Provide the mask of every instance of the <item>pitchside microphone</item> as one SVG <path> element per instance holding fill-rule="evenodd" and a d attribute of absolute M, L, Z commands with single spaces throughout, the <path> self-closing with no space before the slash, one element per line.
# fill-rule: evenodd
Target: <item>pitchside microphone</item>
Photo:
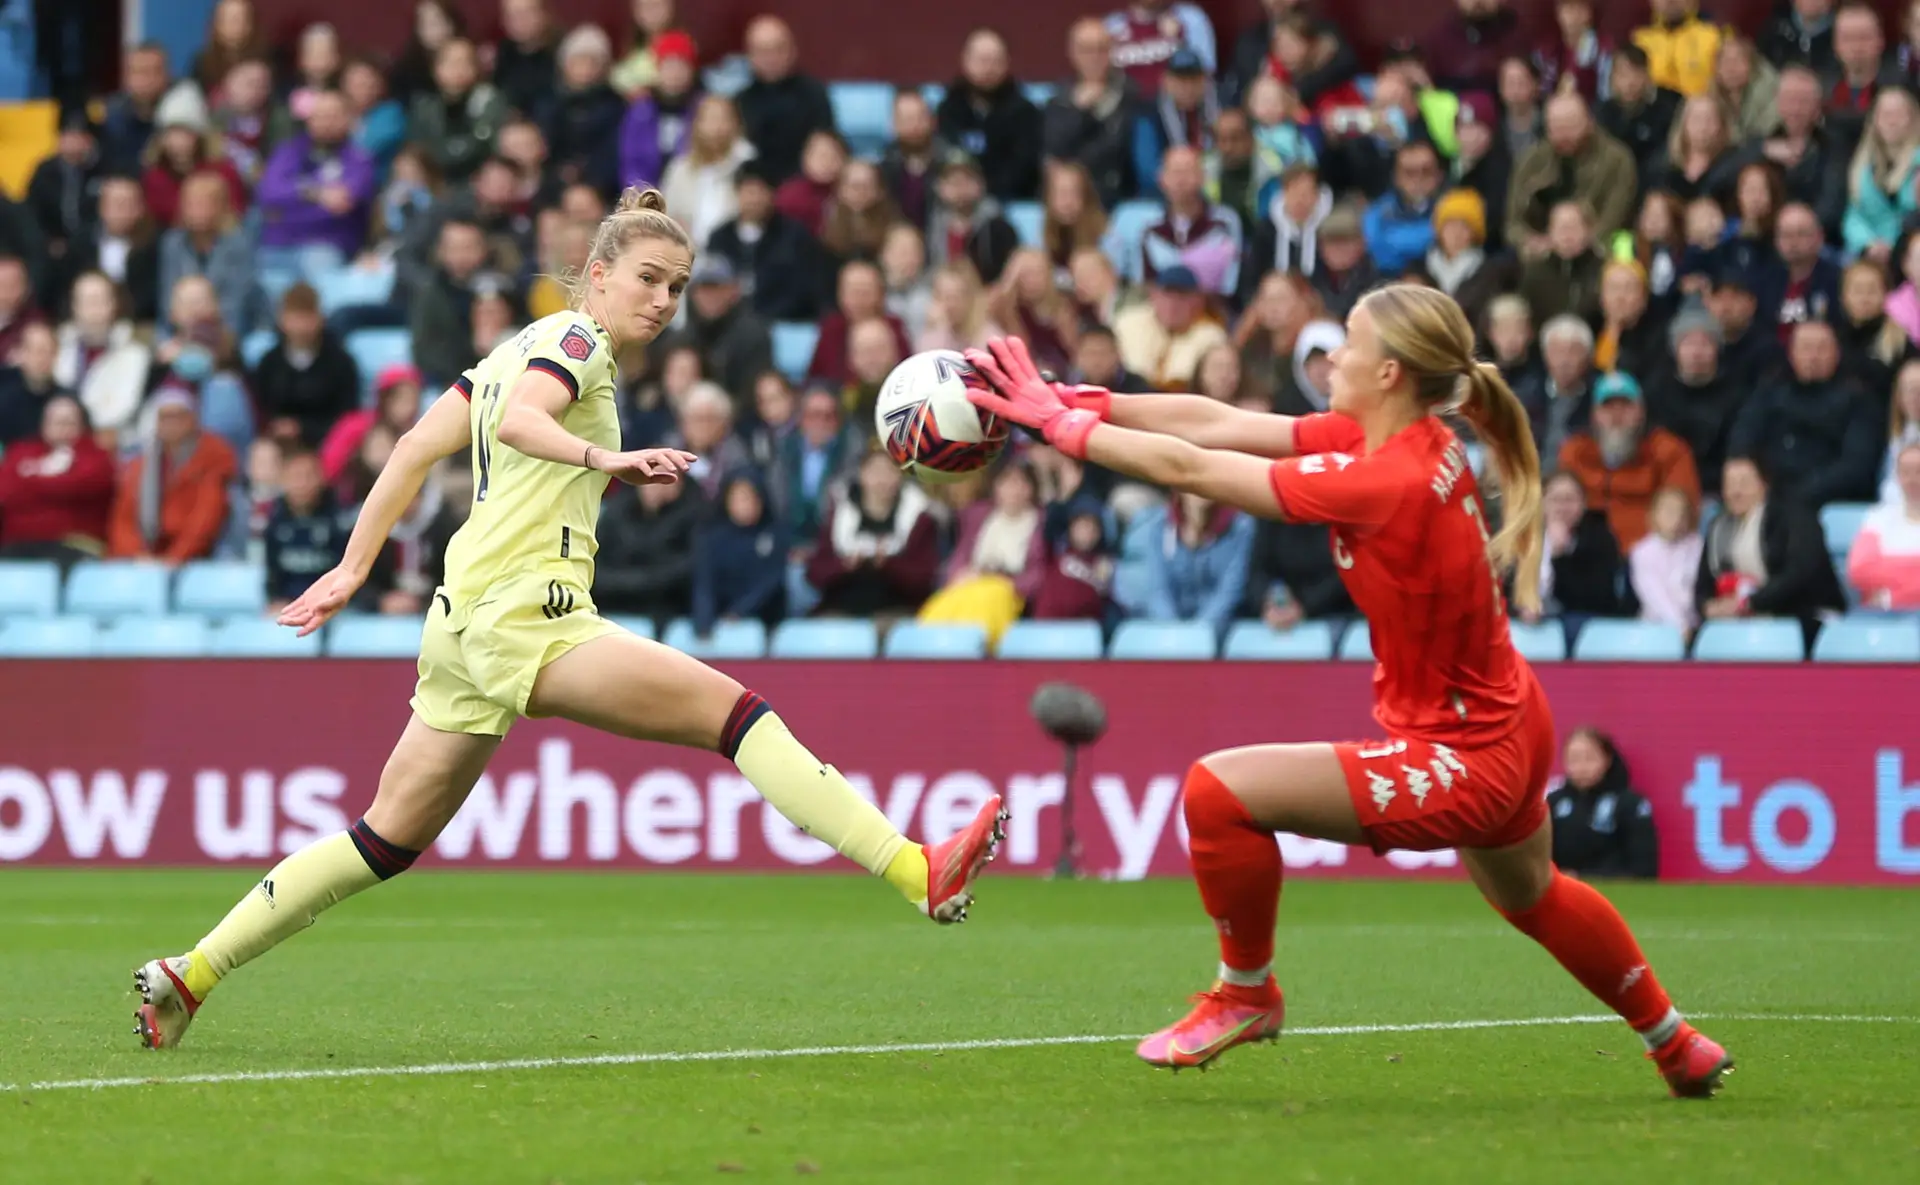
<path fill-rule="evenodd" d="M 1076 878 L 1079 849 L 1075 825 L 1074 794 L 1079 749 L 1098 740 L 1107 728 L 1107 714 L 1103 702 L 1084 688 L 1064 682 L 1051 682 L 1038 687 L 1030 702 L 1030 714 L 1048 735 L 1064 746 L 1064 774 L 1065 790 L 1062 801 L 1060 847 L 1054 870 L 1055 877 Z"/>

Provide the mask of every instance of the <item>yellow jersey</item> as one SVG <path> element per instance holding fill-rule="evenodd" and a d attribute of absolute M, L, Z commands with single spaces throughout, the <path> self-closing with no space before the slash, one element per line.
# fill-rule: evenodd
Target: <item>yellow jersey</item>
<path fill-rule="evenodd" d="M 592 589 L 598 513 L 610 479 L 599 471 L 536 459 L 499 442 L 498 432 L 510 391 L 525 372 L 539 370 L 559 380 L 574 397 L 559 421 L 568 431 L 594 445 L 616 451 L 622 443 L 615 398 L 617 371 L 611 340 L 598 323 L 584 313 L 565 311 L 536 320 L 465 373 L 454 386 L 469 400 L 474 491 L 471 515 L 449 542 L 443 586 L 462 616 L 493 584 L 540 572 L 567 577 L 581 590 Z"/>

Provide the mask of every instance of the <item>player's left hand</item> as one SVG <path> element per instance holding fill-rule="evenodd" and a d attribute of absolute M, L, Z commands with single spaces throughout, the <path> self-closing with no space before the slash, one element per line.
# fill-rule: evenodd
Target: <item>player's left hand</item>
<path fill-rule="evenodd" d="M 987 350 L 968 349 L 965 357 L 991 389 L 985 390 L 970 385 L 966 393 L 975 406 L 1043 434 L 1048 443 L 1067 455 L 1084 460 L 1088 435 L 1100 421 L 1100 413 L 1071 407 L 1063 397 L 1062 385 L 1049 381 L 1040 372 L 1023 340 L 1017 337 L 990 339 Z"/>
<path fill-rule="evenodd" d="M 364 582 L 365 577 L 342 565 L 322 575 L 301 595 L 281 610 L 277 617 L 277 624 L 297 628 L 302 638 L 321 628 L 328 620 L 346 606 Z"/>
<path fill-rule="evenodd" d="M 670 448 L 653 448 L 625 452 L 597 451 L 593 461 L 596 469 L 630 485 L 672 484 L 698 460 L 697 454 Z"/>

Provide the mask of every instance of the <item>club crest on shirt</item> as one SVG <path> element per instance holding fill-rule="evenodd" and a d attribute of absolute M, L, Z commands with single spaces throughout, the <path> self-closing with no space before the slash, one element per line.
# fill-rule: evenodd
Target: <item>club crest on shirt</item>
<path fill-rule="evenodd" d="M 559 342 L 559 348 L 567 357 L 582 363 L 589 358 L 596 347 L 596 343 L 588 333 L 577 325 L 569 328 Z"/>

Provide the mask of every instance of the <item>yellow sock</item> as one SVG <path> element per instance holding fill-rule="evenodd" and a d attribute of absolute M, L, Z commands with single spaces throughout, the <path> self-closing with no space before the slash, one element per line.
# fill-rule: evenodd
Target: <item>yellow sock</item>
<path fill-rule="evenodd" d="M 878 808 L 859 795 L 836 769 L 821 762 L 795 738 L 777 715 L 764 710 L 747 728 L 732 756 L 736 765 L 768 803 L 807 834 L 817 837 L 872 873 L 897 884 L 892 867 L 908 848 L 919 850 L 901 835 Z M 901 887 L 912 902 L 925 898 L 925 858 L 921 856 L 918 888 Z"/>
<path fill-rule="evenodd" d="M 320 912 L 381 881 L 346 832 L 325 837 L 283 860 L 197 945 L 192 955 L 204 960 L 214 982 L 314 923 Z M 187 988 L 199 995 L 191 980 Z"/>
<path fill-rule="evenodd" d="M 908 841 L 887 867 L 883 875 L 887 881 L 896 887 L 911 902 L 917 904 L 925 900 L 928 895 L 929 862 L 922 845 Z"/>
<path fill-rule="evenodd" d="M 213 988 L 218 985 L 221 976 L 213 969 L 210 959 L 197 947 L 187 955 L 189 965 L 183 980 L 188 992 L 197 1000 L 204 1001 Z"/>

